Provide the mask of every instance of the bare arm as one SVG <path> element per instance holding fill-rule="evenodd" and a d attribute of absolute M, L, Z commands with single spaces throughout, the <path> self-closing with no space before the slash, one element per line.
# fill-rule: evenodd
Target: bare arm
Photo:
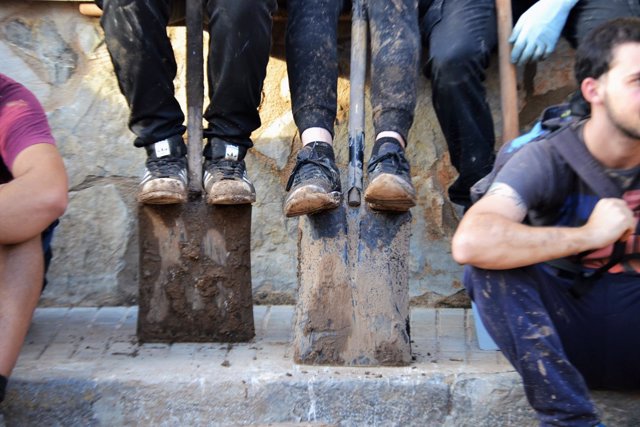
<path fill-rule="evenodd" d="M 8 183 L 0 186 L 0 244 L 4 245 L 20 243 L 34 237 L 40 233 L 56 219 L 64 213 L 67 205 L 67 176 L 62 159 L 55 146 L 48 144 L 37 144 L 25 148 L 15 159 L 12 172 L 14 179 Z"/>
<path fill-rule="evenodd" d="M 632 231 L 635 225 L 633 214 L 622 199 L 603 199 L 599 201 L 586 224 L 580 227 L 533 227 L 521 223 L 526 214 L 526 209 L 517 193 L 509 185 L 498 183 L 491 187 L 488 193 L 465 214 L 452 240 L 452 255 L 458 263 L 489 269 L 507 269 L 520 267 L 580 253 L 586 250 L 601 248 L 613 243 Z"/>

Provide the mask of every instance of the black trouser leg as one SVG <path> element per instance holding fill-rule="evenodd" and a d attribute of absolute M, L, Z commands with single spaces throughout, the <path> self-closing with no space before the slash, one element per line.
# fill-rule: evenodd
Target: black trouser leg
<path fill-rule="evenodd" d="M 495 138 L 491 111 L 486 99 L 484 83 L 491 53 L 497 43 L 495 10 L 493 0 L 445 0 L 440 21 L 436 23 L 430 34 L 428 68 L 432 83 L 432 96 L 434 108 L 447 143 L 452 163 L 459 173 L 459 177 L 449 189 L 449 198 L 454 203 L 466 206 L 470 204 L 469 189 L 474 183 L 490 171 L 494 160 L 494 144 Z"/>
<path fill-rule="evenodd" d="M 104 30 L 107 47 L 110 53 L 120 88 L 130 108 L 129 128 L 137 137 L 134 144 L 139 147 L 146 146 L 175 135 L 184 133 L 184 115 L 174 95 L 173 81 L 176 75 L 176 64 L 171 44 L 166 31 L 171 11 L 171 1 L 104 0 L 101 24 Z"/>
<path fill-rule="evenodd" d="M 640 3 L 636 0 L 582 0 L 577 3 L 572 10 L 563 31 L 563 35 L 575 49 L 581 40 L 593 29 L 606 21 L 620 17 L 631 16 L 640 16 Z"/>
<path fill-rule="evenodd" d="M 418 23 L 417 0 L 405 0 L 394 2 L 387 0 L 368 0 L 367 5 L 370 26 L 371 42 L 371 96 L 373 119 L 376 135 L 383 131 L 397 131 L 407 142 L 407 136 L 413 122 L 416 99 L 418 68 L 420 53 L 420 37 Z"/>
<path fill-rule="evenodd" d="M 350 3 L 342 0 L 315 0 L 311 2 L 304 0 L 288 0 L 287 8 L 288 16 L 286 39 L 286 51 L 288 75 L 292 101 L 293 116 L 300 133 L 311 127 L 321 127 L 333 134 L 337 108 L 338 51 L 337 46 L 338 21 L 340 14 Z"/>
<path fill-rule="evenodd" d="M 258 110 L 261 101 L 263 84 L 270 52 L 271 42 L 272 14 L 276 8 L 276 0 L 207 0 L 210 38 L 208 66 L 210 104 L 203 115 L 210 124 L 203 134 L 207 137 L 216 137 L 247 148 L 252 146 L 250 134 L 261 125 Z"/>

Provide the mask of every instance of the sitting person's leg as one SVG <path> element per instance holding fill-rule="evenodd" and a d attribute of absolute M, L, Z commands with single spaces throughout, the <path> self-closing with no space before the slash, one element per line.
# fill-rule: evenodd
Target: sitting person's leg
<path fill-rule="evenodd" d="M 302 0 L 289 0 L 287 5 L 288 15 L 288 23 L 286 39 L 287 64 L 294 119 L 301 135 L 303 147 L 298 154 L 296 163 L 286 188 L 289 192 L 284 207 L 285 214 L 289 217 L 310 214 L 337 207 L 341 199 L 341 189 L 339 172 L 335 163 L 335 157 L 332 145 L 334 124 L 336 116 L 337 102 L 338 59 L 337 36 L 339 15 L 346 9 L 343 0 L 319 0 L 312 3 Z"/>
<path fill-rule="evenodd" d="M 272 14 L 276 8 L 276 0 L 208 0 L 207 5 L 210 38 L 208 64 L 208 75 L 210 103 L 203 116 L 209 124 L 203 135 L 209 140 L 204 150 L 205 159 L 203 181 L 208 204 L 247 204 L 255 201 L 255 189 L 247 176 L 244 158 L 248 150 L 253 145 L 249 135 L 261 125 L 258 110 L 262 97 L 262 91 L 271 45 Z"/>
<path fill-rule="evenodd" d="M 184 115 L 178 102 L 175 98 L 173 81 L 176 75 L 177 69 L 171 44 L 166 32 L 171 13 L 171 0 L 149 2 L 122 0 L 104 0 L 101 24 L 104 30 L 106 44 L 110 54 L 121 91 L 130 107 L 129 127 L 136 136 L 134 146 L 144 147 L 148 155 L 146 170 L 138 191 L 138 200 L 143 203 L 161 204 L 185 202 L 187 198 L 186 149 L 182 136 L 185 131 Z"/>
<path fill-rule="evenodd" d="M 620 0 L 581 0 L 573 7 L 563 30 L 563 35 L 575 50 L 584 37 L 597 27 L 605 22 L 616 18 L 623 17 L 640 16 L 640 3 L 636 1 Z"/>
<path fill-rule="evenodd" d="M 441 17 L 432 28 L 422 28 L 429 41 L 429 56 L 426 71 L 432 82 L 432 98 L 434 109 L 446 140 L 452 165 L 457 169 L 459 175 L 448 191 L 450 201 L 465 208 L 470 205 L 470 187 L 491 170 L 493 164 L 495 138 L 491 111 L 487 101 L 484 83 L 491 53 L 497 43 L 495 5 L 493 0 L 457 0 L 444 2 Z M 422 23 L 431 24 L 427 19 Z"/>
<path fill-rule="evenodd" d="M 416 96 L 418 72 L 418 63 L 420 55 L 420 37 L 418 23 L 418 6 L 416 0 L 404 0 L 400 2 L 391 3 L 386 0 L 373 0 L 368 2 L 368 9 L 371 32 L 371 49 L 372 111 L 376 139 L 368 165 L 369 181 L 365 193 L 365 199 L 373 209 L 392 211 L 405 211 L 414 206 L 416 201 L 416 194 L 411 182 L 410 169 L 404 153 L 407 142 L 407 136 L 412 125 L 416 103 Z"/>

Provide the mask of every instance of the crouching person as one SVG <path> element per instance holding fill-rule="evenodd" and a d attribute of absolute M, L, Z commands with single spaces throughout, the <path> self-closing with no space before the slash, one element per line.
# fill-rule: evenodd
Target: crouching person
<path fill-rule="evenodd" d="M 32 93 L 18 83 L 0 73 L 0 392 L 0 403 L 4 398 L 7 380 L 14 367 L 44 283 L 44 274 L 51 255 L 49 246 L 54 225 L 66 209 L 67 201 L 67 177 L 62 159 L 57 150 L 43 109 Z"/>
<path fill-rule="evenodd" d="M 465 265 L 465 286 L 478 308 L 483 323 L 501 350 L 522 377 L 525 393 L 543 426 L 601 426 L 598 413 L 590 398 L 589 389 L 640 389 L 640 242 L 638 220 L 640 213 L 640 18 L 622 18 L 604 24 L 588 35 L 576 53 L 575 74 L 583 95 L 591 108 L 591 116 L 524 147 L 503 165 L 485 196 L 470 208 L 453 237 L 452 252 L 456 261 Z M 575 136 L 586 149 L 601 177 L 619 188 L 620 197 L 602 197 L 559 153 L 557 146 L 561 134 Z"/>

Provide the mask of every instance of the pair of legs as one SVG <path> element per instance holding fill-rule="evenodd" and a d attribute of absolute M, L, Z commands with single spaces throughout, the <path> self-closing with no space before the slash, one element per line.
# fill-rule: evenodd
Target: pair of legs
<path fill-rule="evenodd" d="M 593 289 L 580 298 L 573 297 L 569 292 L 574 280 L 560 277 L 556 269 L 544 264 L 524 268 L 498 271 L 466 267 L 464 280 L 465 286 L 477 306 L 483 323 L 503 353 L 522 377 L 526 395 L 543 425 L 568 426 L 595 426 L 599 418 L 587 388 L 606 389 L 640 389 L 640 344 L 637 339 L 640 333 L 640 277 L 629 274 L 607 274 L 594 285 Z"/>
<path fill-rule="evenodd" d="M 351 2 L 342 0 L 319 0 L 312 3 L 302 0 L 288 0 L 288 24 L 286 40 L 287 62 L 294 118 L 301 135 L 303 147 L 298 156 L 298 163 L 288 186 L 291 191 L 285 205 L 285 213 L 290 216 L 307 214 L 338 206 L 341 195 L 341 187 L 332 149 L 334 124 L 337 106 L 338 53 L 337 38 L 339 15 L 350 10 Z M 371 101 L 376 140 L 370 164 L 370 183 L 364 198 L 374 206 L 386 210 L 406 210 L 415 204 L 415 192 L 410 182 L 409 167 L 403 154 L 409 130 L 412 125 L 416 101 L 416 89 L 420 42 L 416 0 L 389 1 L 385 0 L 368 0 L 366 5 L 371 37 Z M 397 168 L 401 168 L 398 181 L 391 179 L 398 188 L 394 195 L 392 185 L 385 187 L 389 197 L 371 201 L 366 198 L 375 192 L 372 176 L 393 175 Z M 386 159 L 373 164 L 378 153 Z"/>
<path fill-rule="evenodd" d="M 167 25 L 183 12 L 184 2 L 175 0 L 140 1 L 130 0 L 102 0 L 103 15 L 101 22 L 120 88 L 130 108 L 129 127 L 136 136 L 134 146 L 146 148 L 152 164 L 147 163 L 148 182 L 155 181 L 164 188 L 154 195 L 152 190 L 142 202 L 153 203 L 181 202 L 186 200 L 186 172 L 181 177 L 181 171 L 186 171 L 186 148 L 182 138 L 186 129 L 183 123 L 185 117 L 175 97 L 173 81 L 176 75 L 177 67 L 171 44 L 166 32 Z M 250 134 L 261 125 L 258 112 L 271 42 L 272 13 L 276 8 L 276 0 L 208 0 L 204 2 L 207 25 L 210 36 L 207 70 L 210 103 L 203 114 L 209 126 L 203 131 L 208 143 L 204 149 L 205 165 L 205 189 L 211 194 L 222 180 L 237 181 L 248 195 L 234 199 L 247 204 L 255 200 L 255 191 L 246 178 L 243 158 L 252 144 Z M 234 201 L 233 197 L 217 202 Z"/>
<path fill-rule="evenodd" d="M 495 138 L 491 111 L 487 102 L 484 82 L 491 55 L 497 45 L 495 0 L 421 0 L 421 28 L 428 47 L 428 61 L 424 72 L 431 78 L 433 105 L 447 143 L 452 163 L 460 175 L 448 190 L 451 202 L 466 207 L 470 205 L 469 190 L 472 185 L 490 171 L 493 163 Z M 640 6 L 636 0 L 582 0 L 574 7 L 562 33 L 574 48 L 591 29 L 606 21 L 621 16 L 636 16 L 640 14 Z M 513 0 L 512 5 L 516 19 L 536 1 L 530 0 Z"/>

